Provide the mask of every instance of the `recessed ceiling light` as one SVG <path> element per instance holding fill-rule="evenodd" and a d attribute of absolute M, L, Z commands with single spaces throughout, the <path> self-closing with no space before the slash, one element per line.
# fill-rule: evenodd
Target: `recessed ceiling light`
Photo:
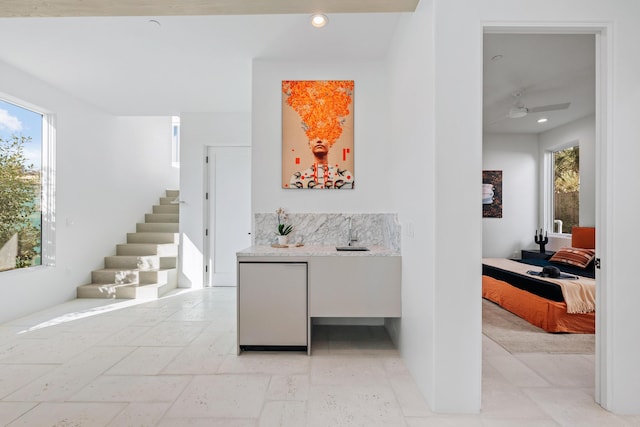
<path fill-rule="evenodd" d="M 540 118 L 537 121 L 537 123 L 544 123 L 548 121 L 548 118 L 544 117 Z"/>
<path fill-rule="evenodd" d="M 328 22 L 328 18 L 326 15 L 318 13 L 311 16 L 311 25 L 317 28 L 321 28 L 325 26 Z"/>

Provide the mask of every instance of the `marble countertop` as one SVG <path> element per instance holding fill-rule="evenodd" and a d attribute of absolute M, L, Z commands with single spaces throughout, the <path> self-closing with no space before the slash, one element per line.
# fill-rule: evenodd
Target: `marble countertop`
<path fill-rule="evenodd" d="M 300 257 L 321 256 L 399 256 L 400 253 L 391 249 L 380 246 L 366 246 L 371 250 L 367 251 L 336 251 L 336 245 L 306 245 L 298 247 L 289 244 L 287 248 L 280 248 L 264 245 L 255 245 L 237 252 L 236 256 L 296 256 Z"/>

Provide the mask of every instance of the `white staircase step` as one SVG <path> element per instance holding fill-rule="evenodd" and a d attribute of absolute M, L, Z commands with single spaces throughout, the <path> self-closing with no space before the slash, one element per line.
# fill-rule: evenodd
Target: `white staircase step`
<path fill-rule="evenodd" d="M 127 233 L 127 243 L 143 243 L 166 244 L 164 243 L 179 244 L 179 233 L 155 232 L 137 232 L 135 233 Z"/>
<path fill-rule="evenodd" d="M 156 299 L 162 296 L 168 292 L 176 288 L 177 286 L 165 283 L 155 283 L 151 284 L 147 284 L 138 286 L 134 285 L 125 286 L 116 288 L 116 298 L 129 299 Z"/>
<path fill-rule="evenodd" d="M 115 298 L 115 289 L 112 296 L 108 295 L 103 292 L 100 284 L 88 284 L 77 287 L 76 294 L 76 298 Z"/>
<path fill-rule="evenodd" d="M 181 207 L 177 204 L 171 204 L 163 205 L 165 204 L 161 204 L 159 205 L 154 205 L 152 208 L 152 213 L 173 213 L 178 214 L 179 212 L 179 207 Z"/>
<path fill-rule="evenodd" d="M 179 233 L 179 223 L 136 223 L 136 232 L 158 232 Z"/>
<path fill-rule="evenodd" d="M 166 257 L 160 257 L 159 267 L 162 269 L 170 269 L 177 268 L 177 257 L 175 256 L 170 256 Z"/>
<path fill-rule="evenodd" d="M 139 286 L 150 284 L 171 284 L 177 286 L 177 268 L 165 268 L 163 269 L 154 270 L 146 271 L 140 271 L 140 277 Z"/>
<path fill-rule="evenodd" d="M 105 298 L 128 299 L 140 298 L 141 299 L 151 299 L 158 298 L 170 291 L 177 288 L 177 268 L 146 271 L 139 271 L 140 275 L 140 283 L 93 283 L 81 286 L 77 288 L 77 298 Z"/>
<path fill-rule="evenodd" d="M 170 197 L 175 198 L 179 197 L 180 192 L 178 191 L 180 190 L 166 190 L 165 193 L 166 197 Z"/>
<path fill-rule="evenodd" d="M 151 213 L 146 213 L 145 216 L 145 222 L 150 223 L 179 223 L 179 214 L 173 213 L 157 213 L 159 214 Z"/>
<path fill-rule="evenodd" d="M 165 244 L 141 243 L 128 243 L 124 244 L 120 244 L 116 245 L 116 255 L 121 256 L 134 256 L 155 255 L 164 257 L 173 256 L 178 256 L 178 245 L 169 243 Z"/>
<path fill-rule="evenodd" d="M 77 287 L 77 298 L 118 298 L 117 293 L 117 289 L 125 287 L 130 287 L 134 285 L 100 284 L 91 284 L 84 285 Z"/>
<path fill-rule="evenodd" d="M 123 256 L 117 255 L 115 256 L 109 256 L 105 257 L 105 268 L 114 268 L 131 269 L 148 270 L 160 268 L 161 262 L 160 257 L 155 255 L 145 256 Z"/>
<path fill-rule="evenodd" d="M 159 199 L 161 205 L 171 205 L 178 204 L 179 198 L 177 197 L 161 197 L 160 200 Z"/>
<path fill-rule="evenodd" d="M 96 270 L 91 273 L 91 278 L 92 284 L 130 284 L 139 283 L 139 271 L 136 269 L 115 269 L 106 269 Z"/>

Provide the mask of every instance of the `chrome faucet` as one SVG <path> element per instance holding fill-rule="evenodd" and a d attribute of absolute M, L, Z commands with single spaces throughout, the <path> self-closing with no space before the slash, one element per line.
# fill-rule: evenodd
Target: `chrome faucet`
<path fill-rule="evenodd" d="M 348 217 L 348 246 L 352 246 L 352 242 L 353 243 L 358 241 L 357 237 L 357 233 L 356 233 L 352 231 L 352 217 Z"/>

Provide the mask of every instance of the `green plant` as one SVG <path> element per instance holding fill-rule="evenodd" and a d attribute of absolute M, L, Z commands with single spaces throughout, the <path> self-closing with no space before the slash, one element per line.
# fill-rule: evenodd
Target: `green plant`
<path fill-rule="evenodd" d="M 277 235 L 285 236 L 291 233 L 294 227 L 290 224 L 285 224 L 288 218 L 288 214 L 284 208 L 280 208 L 276 210 L 276 212 L 278 218 Z"/>

